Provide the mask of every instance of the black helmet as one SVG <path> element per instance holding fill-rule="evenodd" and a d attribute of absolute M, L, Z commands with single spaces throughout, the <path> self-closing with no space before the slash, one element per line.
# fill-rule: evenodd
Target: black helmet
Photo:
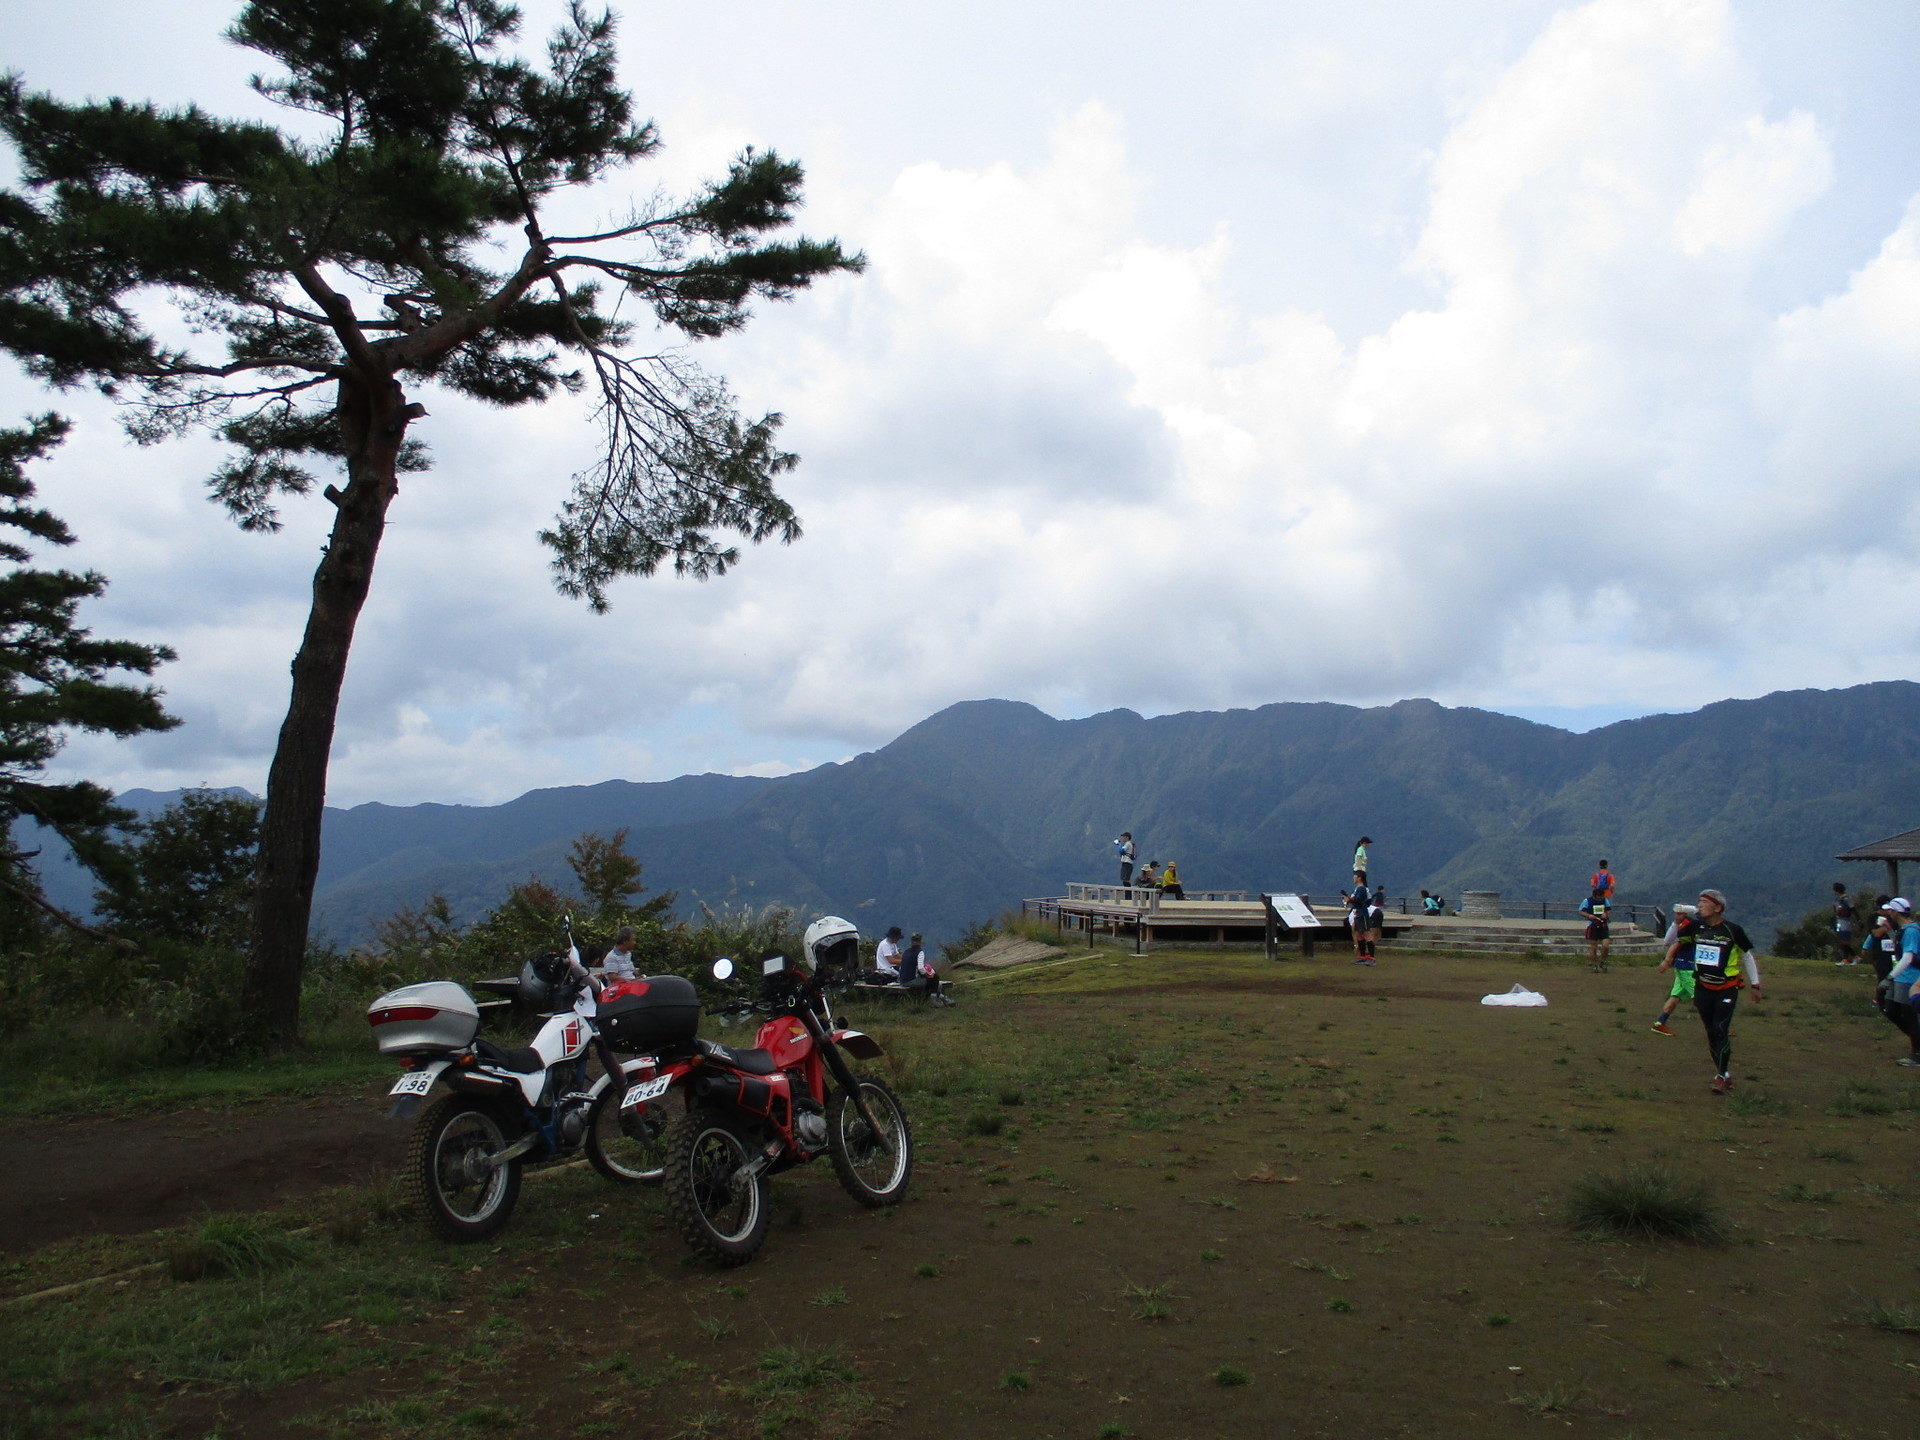
<path fill-rule="evenodd" d="M 535 956 L 526 961 L 520 973 L 518 1000 L 535 1014 L 550 1014 L 569 1008 L 578 991 L 578 979 L 573 973 L 566 954 L 547 952 Z"/>

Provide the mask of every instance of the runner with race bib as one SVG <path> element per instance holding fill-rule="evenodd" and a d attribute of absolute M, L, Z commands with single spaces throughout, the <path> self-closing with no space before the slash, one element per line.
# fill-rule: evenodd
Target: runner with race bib
<path fill-rule="evenodd" d="M 1765 998 L 1752 943 L 1743 928 L 1725 917 L 1726 902 L 1723 893 L 1710 888 L 1700 893 L 1697 915 L 1679 920 L 1667 957 L 1670 965 L 1690 959 L 1694 982 L 1694 1005 L 1701 1018 L 1716 1072 L 1711 1089 L 1717 1094 L 1726 1094 L 1732 1090 L 1730 1029 L 1741 988 L 1751 987 L 1755 1001 Z"/>

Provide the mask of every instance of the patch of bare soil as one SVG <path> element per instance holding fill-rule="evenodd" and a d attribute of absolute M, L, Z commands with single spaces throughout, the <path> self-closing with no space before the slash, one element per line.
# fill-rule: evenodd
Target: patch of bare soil
<path fill-rule="evenodd" d="M 0 1130 L 0 1153 L 7 1157 L 7 1180 L 0 1188 L 0 1255 L 16 1256 L 74 1235 L 129 1234 L 189 1223 L 208 1211 L 263 1210 L 333 1186 L 360 1182 L 397 1164 L 407 1140 L 407 1125 L 386 1119 L 380 1099 L 385 1084 L 334 1096 L 285 1100 L 160 1115 L 55 1121 Z"/>

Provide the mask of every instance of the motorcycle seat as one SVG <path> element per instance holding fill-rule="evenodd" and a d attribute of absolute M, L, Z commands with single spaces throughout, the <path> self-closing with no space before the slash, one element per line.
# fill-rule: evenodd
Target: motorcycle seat
<path fill-rule="evenodd" d="M 523 1074 L 537 1073 L 546 1068 L 545 1063 L 537 1050 L 531 1046 L 508 1050 L 484 1038 L 480 1038 L 475 1041 L 476 1052 L 483 1061 Z"/>
<path fill-rule="evenodd" d="M 704 1053 L 729 1064 L 745 1073 L 758 1076 L 775 1074 L 777 1068 L 769 1052 L 763 1049 L 730 1047 L 703 1038 L 699 1043 Z"/>

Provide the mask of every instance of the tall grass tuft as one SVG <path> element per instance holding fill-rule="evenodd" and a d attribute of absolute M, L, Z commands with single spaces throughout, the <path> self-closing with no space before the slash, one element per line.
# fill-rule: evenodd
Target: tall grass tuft
<path fill-rule="evenodd" d="M 1566 1205 L 1566 1221 L 1577 1230 L 1633 1238 L 1678 1240 L 1699 1244 L 1720 1243 L 1726 1239 L 1728 1226 L 1717 1204 L 1700 1183 L 1682 1179 L 1663 1169 L 1634 1167 L 1615 1174 L 1592 1174 L 1579 1181 Z"/>
<path fill-rule="evenodd" d="M 169 1272 L 176 1281 L 186 1282 L 215 1277 L 233 1278 L 283 1269 L 306 1261 L 311 1248 L 306 1238 L 275 1227 L 262 1216 L 211 1216 L 173 1248 L 168 1255 Z"/>
<path fill-rule="evenodd" d="M 1906 1305 L 1871 1303 L 1866 1306 L 1860 1319 L 1868 1326 L 1894 1333 L 1920 1336 L 1920 1305 Z"/>

